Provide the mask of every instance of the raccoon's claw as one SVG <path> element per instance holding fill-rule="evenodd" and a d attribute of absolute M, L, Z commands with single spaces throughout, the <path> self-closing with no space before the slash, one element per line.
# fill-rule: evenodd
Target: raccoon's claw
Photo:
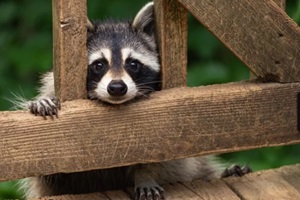
<path fill-rule="evenodd" d="M 38 115 L 44 116 L 43 117 L 44 119 L 48 119 L 46 117 L 48 114 L 53 120 L 55 115 L 58 119 L 58 110 L 62 109 L 61 108 L 60 100 L 58 98 L 54 97 L 55 98 L 45 98 L 34 101 L 29 102 L 29 108 L 30 112 L 37 116 Z"/>
<path fill-rule="evenodd" d="M 162 187 L 158 186 L 154 187 L 137 187 L 135 190 L 135 200 L 160 200 L 164 199 L 164 194 L 163 196 L 164 190 Z"/>
<path fill-rule="evenodd" d="M 221 175 L 222 178 L 232 176 L 242 176 L 244 175 L 252 172 L 252 169 L 248 166 L 247 165 L 240 167 L 242 166 L 236 165 L 234 165 L 230 167 L 225 169 L 224 171 Z"/>

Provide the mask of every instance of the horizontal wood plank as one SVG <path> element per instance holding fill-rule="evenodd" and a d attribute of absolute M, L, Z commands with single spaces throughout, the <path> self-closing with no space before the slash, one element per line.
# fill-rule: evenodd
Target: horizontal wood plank
<path fill-rule="evenodd" d="M 65 195 L 50 197 L 45 197 L 37 199 L 28 199 L 31 200 L 88 200 L 113 200 L 111 199 L 105 195 L 101 193 L 90 193 L 92 194 L 88 194 L 72 195 Z M 116 193 L 119 191 L 115 191 Z"/>
<path fill-rule="evenodd" d="M 130 195 L 123 191 L 119 190 L 117 191 L 111 191 L 103 192 L 104 195 L 105 193 L 105 197 L 106 195 L 109 199 L 114 200 L 130 200 L 130 198 L 131 200 Z"/>
<path fill-rule="evenodd" d="M 235 151 L 266 146 L 290 144 L 300 142 L 300 134 L 297 128 L 297 110 L 296 97 L 300 89 L 300 83 L 283 84 L 275 83 L 262 84 L 245 82 L 190 88 L 176 88 L 154 93 L 147 99 L 140 100 L 132 104 L 112 106 L 87 100 L 77 100 L 63 103 L 62 110 L 59 114 L 59 119 L 45 120 L 41 117 L 36 117 L 25 111 L 1 112 L 0 117 L 0 153 L 0 180 L 5 180 L 63 172 L 71 172 L 128 165 L 139 163 L 154 162 L 199 155 Z"/>
<path fill-rule="evenodd" d="M 193 199 L 197 200 L 201 199 L 206 200 L 223 200 L 237 200 L 244 199 L 242 200 L 271 199 L 282 199 L 291 200 L 298 199 L 300 187 L 293 187 L 290 180 L 299 186 L 299 181 L 300 169 L 300 165 L 295 165 L 287 166 L 276 169 L 255 172 L 242 177 L 230 177 L 218 180 L 214 180 L 210 182 L 207 182 L 199 180 L 195 180 L 191 182 L 168 184 L 164 186 L 166 199 Z M 97 194 L 75 195 L 56 196 L 52 197 L 43 198 L 43 200 L 70 200 L 93 199 L 98 196 L 103 198 L 96 198 L 99 199 L 106 199 L 98 193 Z M 122 191 L 110 191 L 108 192 L 103 192 L 105 197 L 107 193 L 114 194 L 118 197 L 119 194 L 126 194 Z M 127 199 L 127 196 L 122 196 L 122 199 Z M 113 200 L 115 199 L 110 197 L 108 198 Z"/>
<path fill-rule="evenodd" d="M 176 184 L 169 184 L 164 186 L 165 193 L 166 199 L 183 199 L 194 200 L 201 199 L 200 196 L 199 196 L 191 190 L 183 185 L 178 183 L 174 183 Z"/>
<path fill-rule="evenodd" d="M 295 189 L 300 193 L 300 181 L 299 183 L 300 177 L 300 164 L 298 164 L 291 167 L 292 166 L 287 166 L 274 170 L 286 181 Z"/>
<path fill-rule="evenodd" d="M 86 98 L 87 61 L 86 54 L 87 56 L 86 43 L 86 23 L 87 19 L 86 0 L 53 0 L 53 44 L 54 48 L 53 55 L 55 79 L 55 87 L 57 95 L 61 101 L 78 99 L 79 98 Z"/>
<path fill-rule="evenodd" d="M 254 174 L 249 174 L 242 178 L 235 177 L 231 177 L 224 180 L 233 191 L 242 199 L 250 200 L 253 199 L 279 199 L 292 200 L 300 198 L 300 189 L 294 187 L 290 184 L 290 180 L 286 180 L 282 177 L 281 173 L 277 170 L 266 170 L 268 171 L 258 172 Z M 289 170 L 288 174 L 291 176 L 299 176 L 300 170 L 300 165 L 296 165 L 292 167 L 285 167 L 284 170 Z"/>
<path fill-rule="evenodd" d="M 288 82 L 300 81 L 300 72 L 298 64 L 300 60 L 299 48 L 300 44 L 300 29 L 296 23 L 291 19 L 287 15 L 276 3 L 270 0 L 249 1 L 247 0 L 233 0 L 229 2 L 221 0 L 196 1 L 198 0 L 178 0 L 184 6 L 205 26 L 239 58 L 246 64 L 257 77 L 262 77 L 265 81 Z"/>
<path fill-rule="evenodd" d="M 206 199 L 213 200 L 240 200 L 240 198 L 221 180 L 215 180 L 210 182 L 206 182 L 199 180 L 195 180 L 195 181 L 183 183 L 184 185 L 200 197 L 202 197 L 198 199 L 208 200 Z"/>

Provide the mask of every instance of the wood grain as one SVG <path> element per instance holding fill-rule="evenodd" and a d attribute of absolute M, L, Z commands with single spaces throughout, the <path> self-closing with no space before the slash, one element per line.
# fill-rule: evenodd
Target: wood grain
<path fill-rule="evenodd" d="M 53 0 L 53 40 L 54 50 L 53 54 L 54 58 L 55 88 L 56 94 L 60 99 L 61 101 L 72 100 L 80 98 L 86 98 L 86 76 L 87 72 L 86 45 L 86 11 L 86 0 Z"/>
<path fill-rule="evenodd" d="M 278 169 L 275 169 L 275 170 L 285 181 L 289 182 L 289 184 L 299 192 L 300 192 L 300 181 L 299 183 L 300 177 L 300 164 L 296 164 L 298 165 L 294 165 L 293 167 L 289 166 L 282 167 Z"/>
<path fill-rule="evenodd" d="M 65 195 L 50 197 L 45 197 L 37 199 L 28 199 L 31 200 L 111 200 L 110 198 L 101 193 L 92 193 L 90 194 L 71 195 Z M 116 193 L 119 191 L 115 191 Z"/>
<path fill-rule="evenodd" d="M 166 199 L 184 199 L 193 200 L 202 199 L 202 198 L 193 192 L 193 191 L 186 187 L 181 184 L 176 183 L 174 184 L 169 184 L 164 186 L 165 194 Z"/>
<path fill-rule="evenodd" d="M 155 6 L 155 15 L 157 38 L 158 42 L 162 68 L 162 88 L 165 89 L 169 88 L 182 86 L 186 86 L 187 66 L 187 11 L 175 0 L 154 0 Z"/>
<path fill-rule="evenodd" d="M 127 193 L 123 191 L 119 190 L 117 191 L 111 191 L 103 192 L 105 195 L 106 196 L 110 199 L 113 200 L 129 200 L 131 199 Z M 133 188 L 130 189 L 133 191 Z"/>
<path fill-rule="evenodd" d="M 213 199 L 220 200 L 240 200 L 238 199 L 250 200 L 259 199 L 264 200 L 275 199 L 273 200 L 282 199 L 293 200 L 299 198 L 300 192 L 299 182 L 300 168 L 300 164 L 296 165 L 287 166 L 277 169 L 268 170 L 252 173 L 242 177 L 230 177 L 223 179 L 207 182 L 196 180 L 189 182 L 164 185 L 166 199 L 176 199 L 215 200 Z M 97 194 L 75 195 L 70 195 L 42 198 L 42 200 L 68 200 L 95 199 L 95 195 L 99 195 L 98 192 Z M 118 195 L 124 193 L 121 191 L 110 191 L 109 193 Z M 122 196 L 122 199 L 127 199 L 127 196 Z M 115 199 L 110 197 L 108 198 L 113 200 Z M 108 192 L 104 192 L 105 196 Z M 99 199 L 106 199 L 104 198 L 96 198 Z"/>
<path fill-rule="evenodd" d="M 289 180 L 285 180 L 280 173 L 276 170 L 269 170 L 265 171 L 247 175 L 242 178 L 232 177 L 224 179 L 229 187 L 238 194 L 241 199 L 251 200 L 249 199 L 279 199 L 292 200 L 300 198 L 300 189 L 292 186 L 289 182 Z M 291 171 L 290 176 L 296 175 L 293 171 L 297 168 L 296 172 L 299 176 L 300 165 L 294 165 L 295 169 Z"/>
<path fill-rule="evenodd" d="M 185 186 L 196 194 L 204 200 L 240 200 L 240 198 L 221 180 L 214 180 L 210 182 L 206 182 L 199 180 L 195 180 L 195 181 L 183 183 L 184 187 Z"/>
<path fill-rule="evenodd" d="M 239 58 L 248 66 L 255 75 L 262 78 L 267 81 L 286 82 L 300 81 L 300 71 L 297 63 L 300 63 L 300 55 L 298 51 L 300 44 L 300 29 L 296 23 L 291 19 L 287 15 L 275 2 L 268 0 L 253 1 L 243 0 L 234 0 L 229 3 L 227 1 L 219 0 L 198 1 L 196 0 L 178 0 L 183 5 L 205 26 L 222 42 Z"/>
<path fill-rule="evenodd" d="M 285 0 L 273 0 L 281 9 L 285 10 L 286 2 Z M 254 75 L 256 74 L 253 74 L 251 71 L 250 73 L 250 77 L 249 75 L 250 79 L 255 79 L 258 78 Z"/>
<path fill-rule="evenodd" d="M 62 110 L 59 114 L 59 119 L 45 120 L 41 117 L 36 117 L 25 111 L 1 112 L 0 117 L 0 153 L 0 181 L 63 172 L 72 172 L 129 165 L 138 163 L 155 162 L 211 153 L 229 152 L 266 146 L 300 143 L 300 135 L 297 129 L 297 112 L 296 97 L 300 89 L 300 83 L 282 84 L 233 83 L 193 88 L 176 88 L 162 91 L 151 95 L 149 99 L 140 100 L 132 104 L 113 106 L 85 100 L 77 100 L 63 103 Z"/>
<path fill-rule="evenodd" d="M 286 0 L 273 0 L 281 9 L 285 10 L 286 4 Z"/>

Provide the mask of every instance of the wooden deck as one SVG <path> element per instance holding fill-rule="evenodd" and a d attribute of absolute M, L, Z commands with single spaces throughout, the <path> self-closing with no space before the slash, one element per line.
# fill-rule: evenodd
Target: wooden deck
<path fill-rule="evenodd" d="M 221 180 L 217 180 L 210 182 L 205 182 L 197 180 L 192 182 L 184 183 L 171 184 L 164 186 L 166 199 L 182 199 L 225 200 L 260 200 L 295 200 L 300 199 L 300 164 L 296 164 L 298 165 L 286 166 L 276 169 L 257 172 L 246 175 L 242 178 L 234 177 L 225 178 Z M 130 193 L 123 191 L 110 191 L 106 192 L 83 195 L 70 195 L 45 198 L 41 198 L 44 200 L 54 200 L 58 199 L 63 200 L 83 200 L 87 199 L 92 200 L 130 200 Z"/>

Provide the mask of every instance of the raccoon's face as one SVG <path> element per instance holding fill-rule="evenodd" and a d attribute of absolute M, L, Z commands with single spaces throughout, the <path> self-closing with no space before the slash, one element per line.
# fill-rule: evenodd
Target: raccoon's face
<path fill-rule="evenodd" d="M 88 55 L 88 66 L 87 89 L 89 98 L 93 99 L 97 99 L 114 104 L 119 104 L 130 100 L 138 96 L 144 95 L 152 91 L 159 89 L 160 72 L 160 68 L 157 50 L 153 30 L 153 4 L 149 3 L 139 12 L 132 23 L 126 22 L 116 22 L 110 21 L 93 23 L 88 32 L 88 39 L 87 43 Z"/>

